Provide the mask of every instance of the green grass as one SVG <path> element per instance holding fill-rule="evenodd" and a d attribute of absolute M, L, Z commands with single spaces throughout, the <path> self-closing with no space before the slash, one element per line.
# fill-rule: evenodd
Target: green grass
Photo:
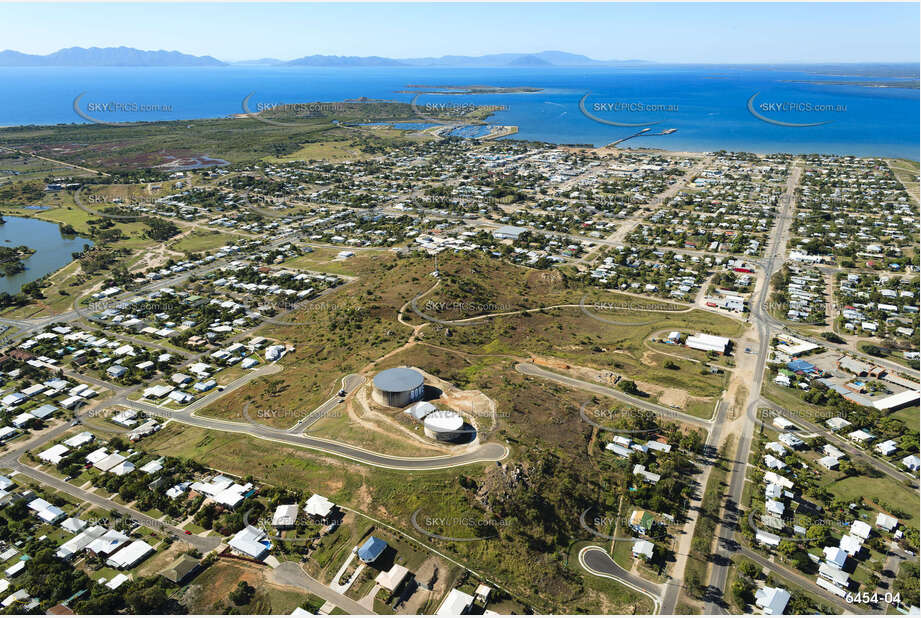
<path fill-rule="evenodd" d="M 800 395 L 803 391 L 797 388 L 787 388 L 774 384 L 772 380 L 768 379 L 766 374 L 762 389 L 762 395 L 787 410 L 802 410 L 808 413 L 812 413 L 814 418 L 823 418 L 832 416 L 829 412 L 828 408 L 814 405 L 804 401 Z"/>
<path fill-rule="evenodd" d="M 888 504 L 907 514 L 908 518 L 902 518 L 907 524 L 919 528 L 918 501 L 918 496 L 902 484 L 887 476 L 871 479 L 859 476 L 842 478 L 826 486 L 825 489 L 847 501 L 862 502 L 865 498 L 868 503 L 872 504 L 872 499 L 877 498 L 881 504 Z"/>
<path fill-rule="evenodd" d="M 905 408 L 889 415 L 895 418 L 901 420 L 910 431 L 917 432 L 921 429 L 921 409 L 918 405 L 911 407 Z"/>
<path fill-rule="evenodd" d="M 676 604 L 675 611 L 675 615 L 697 615 L 701 614 L 701 610 L 686 603 L 680 602 Z"/>
<path fill-rule="evenodd" d="M 194 253 L 212 250 L 227 244 L 240 240 L 241 236 L 209 230 L 195 230 L 169 246 L 170 249 L 183 252 Z"/>

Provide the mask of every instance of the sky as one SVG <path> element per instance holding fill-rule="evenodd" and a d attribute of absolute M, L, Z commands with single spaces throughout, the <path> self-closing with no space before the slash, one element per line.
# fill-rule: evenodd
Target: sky
<path fill-rule="evenodd" d="M 687 3 L 634 3 L 507 3 L 503 4 L 411 3 L 322 4 L 268 3 L 24 3 L 0 4 L 0 48 L 43 55 L 70 46 L 126 46 L 149 50 L 163 49 L 233 61 L 270 57 L 285 60 L 316 54 L 360 56 L 374 55 L 396 58 L 558 50 L 587 55 L 596 59 L 637 59 L 661 62 L 716 63 L 919 62 L 919 3 Z"/>

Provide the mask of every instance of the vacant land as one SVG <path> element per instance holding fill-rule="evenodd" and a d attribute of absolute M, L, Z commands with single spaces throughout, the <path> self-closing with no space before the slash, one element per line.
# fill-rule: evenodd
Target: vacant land
<path fill-rule="evenodd" d="M 221 558 L 192 580 L 181 597 L 190 614 L 217 614 L 226 613 L 230 610 L 240 614 L 270 614 L 279 615 L 290 614 L 293 609 L 300 606 L 306 599 L 306 593 L 297 589 L 277 586 L 267 581 L 266 567 L 245 562 Z M 230 595 L 241 581 L 253 586 L 256 591 L 249 603 L 237 605 L 229 599 Z"/>
<path fill-rule="evenodd" d="M 826 486 L 825 489 L 844 500 L 860 503 L 865 500 L 871 505 L 875 499 L 881 505 L 889 505 L 905 514 L 902 518 L 909 525 L 916 528 L 919 526 L 918 503 L 917 495 L 895 480 L 885 476 L 869 480 L 863 477 L 855 476 L 840 479 Z"/>

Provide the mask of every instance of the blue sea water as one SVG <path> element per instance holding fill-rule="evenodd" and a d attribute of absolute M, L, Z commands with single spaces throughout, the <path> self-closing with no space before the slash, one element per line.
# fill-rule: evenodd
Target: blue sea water
<path fill-rule="evenodd" d="M 587 118 L 579 109 L 579 100 L 588 93 L 585 107 L 598 118 L 660 129 L 678 129 L 672 135 L 636 137 L 623 145 L 694 151 L 726 149 L 759 152 L 826 153 L 919 158 L 919 91 L 915 89 L 796 82 L 839 81 L 853 78 L 823 76 L 801 70 L 735 66 L 645 65 L 638 67 L 563 68 L 559 67 L 497 68 L 462 68 L 356 67 L 347 69 L 307 67 L 100 68 L 0 68 L 5 96 L 0 101 L 0 126 L 87 122 L 74 112 L 74 99 L 80 95 L 79 108 L 95 118 L 109 122 L 219 117 L 243 113 L 242 101 L 251 94 L 247 108 L 254 112 L 270 104 L 339 100 L 364 97 L 411 102 L 414 93 L 399 92 L 411 84 L 434 86 L 455 85 L 528 86 L 542 89 L 538 92 L 471 95 L 422 94 L 416 102 L 421 107 L 428 103 L 497 105 L 505 108 L 489 119 L 490 124 L 518 125 L 517 139 L 602 145 L 634 133 L 639 129 L 607 125 Z M 748 111 L 747 101 L 757 93 L 755 108 L 769 118 L 796 123 L 827 122 L 818 127 L 787 127 L 761 121 Z M 795 103 L 801 111 L 780 111 L 770 107 L 780 103 Z M 831 111 L 802 111 L 805 104 L 831 106 Z M 122 111 L 105 111 L 104 104 L 119 104 Z M 628 108 L 611 111 L 611 104 L 628 104 Z"/>

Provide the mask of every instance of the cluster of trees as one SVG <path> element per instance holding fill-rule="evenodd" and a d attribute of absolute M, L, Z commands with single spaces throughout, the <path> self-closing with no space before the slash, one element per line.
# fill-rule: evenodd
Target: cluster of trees
<path fill-rule="evenodd" d="M 265 504 L 253 496 L 247 498 L 233 510 L 227 509 L 213 502 L 206 505 L 197 511 L 193 521 L 202 528 L 214 530 L 224 536 L 232 535 L 241 530 L 248 524 L 255 525 L 266 510 Z"/>
<path fill-rule="evenodd" d="M 142 220 L 147 227 L 144 236 L 150 239 L 158 241 L 165 241 L 179 234 L 180 230 L 178 226 L 171 221 L 156 217 L 146 217 Z"/>
<path fill-rule="evenodd" d="M 115 592 L 93 580 L 82 570 L 54 555 L 58 547 L 49 539 L 38 540 L 31 537 L 20 549 L 31 557 L 16 585 L 27 591 L 30 596 L 41 599 L 42 603 L 40 608 L 45 609 L 79 595 L 72 606 L 78 614 L 116 614 L 126 610 L 131 614 L 161 614 L 184 613 L 184 608 L 175 601 L 168 599 L 167 582 L 158 576 L 134 579 L 125 583 Z M 9 521 L 20 521 L 29 526 L 34 525 L 34 518 L 30 517 L 24 501 L 19 501 L 3 509 L 3 517 L 0 521 L 0 538 L 7 538 Z M 16 605 L 11 610 L 16 612 Z"/>
<path fill-rule="evenodd" d="M 113 269 L 122 263 L 123 259 L 130 255 L 130 250 L 123 248 L 117 249 L 99 246 L 92 246 L 86 245 L 83 251 L 74 253 L 73 257 L 80 262 L 81 268 L 84 273 L 91 275 L 100 271 Z"/>
<path fill-rule="evenodd" d="M 921 605 L 919 602 L 919 577 L 921 577 L 918 564 L 908 561 L 903 561 L 893 585 L 894 591 L 902 595 L 902 606 L 917 606 Z"/>
<path fill-rule="evenodd" d="M 679 246 L 689 243 L 698 248 L 705 248 L 714 241 L 728 244 L 728 253 L 736 254 L 744 252 L 748 247 L 751 240 L 755 240 L 759 238 L 740 228 L 732 237 L 716 231 L 706 231 L 702 234 L 698 232 L 696 226 L 691 230 L 684 230 L 670 226 L 662 225 L 642 225 L 628 237 L 628 242 L 640 245 L 661 244 L 670 240 L 677 242 Z M 747 222 L 754 223 L 754 221 L 738 220 L 740 227 Z M 660 239 L 653 243 L 652 239 Z"/>
<path fill-rule="evenodd" d="M 25 269 L 22 259 L 26 256 L 30 255 L 35 252 L 27 246 L 23 245 L 15 247 L 0 247 L 0 272 L 5 276 L 9 276 L 24 271 Z"/>
<path fill-rule="evenodd" d="M 9 203 L 13 204 L 18 203 L 32 204 L 43 199 L 44 195 L 44 186 L 40 181 L 34 180 L 22 182 L 12 182 L 0 186 L 0 202 Z"/>

